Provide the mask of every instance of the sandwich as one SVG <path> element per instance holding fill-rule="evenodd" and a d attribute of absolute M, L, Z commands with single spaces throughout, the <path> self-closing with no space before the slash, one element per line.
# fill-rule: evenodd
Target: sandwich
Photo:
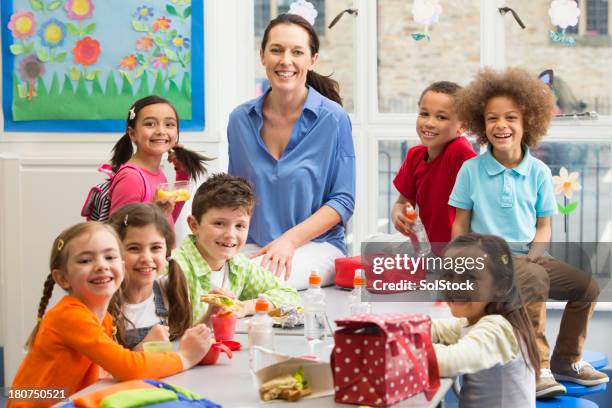
<path fill-rule="evenodd" d="M 219 294 L 214 294 L 210 293 L 201 296 L 200 300 L 205 303 L 219 307 L 226 311 L 235 311 L 241 309 L 241 303 L 239 300 L 231 298 L 227 296 Z"/>
<path fill-rule="evenodd" d="M 304 371 L 302 366 L 294 374 L 288 374 L 276 377 L 264 383 L 260 387 L 260 396 L 262 401 L 268 401 L 276 399 L 281 399 L 289 401 L 296 401 L 311 393 L 311 389 L 304 377 Z"/>

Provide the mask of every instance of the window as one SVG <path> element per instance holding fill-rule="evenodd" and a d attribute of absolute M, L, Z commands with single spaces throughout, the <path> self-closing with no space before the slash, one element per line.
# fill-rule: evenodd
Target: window
<path fill-rule="evenodd" d="M 596 112 L 600 115 L 611 115 L 612 88 L 608 79 L 612 77 L 612 48 L 587 43 L 591 40 L 596 41 L 610 37 L 589 37 L 584 35 L 587 18 L 590 13 L 584 13 L 585 8 L 594 13 L 595 8 L 589 8 L 600 1 L 580 1 L 581 12 L 575 46 L 568 46 L 551 42 L 549 38 L 549 32 L 552 28 L 548 11 L 551 2 L 534 2 L 527 0 L 508 0 L 508 6 L 512 7 L 521 17 L 528 29 L 522 30 L 509 16 L 505 16 L 505 65 L 510 66 L 517 66 L 526 68 L 536 74 L 551 68 L 554 72 L 553 88 L 557 102 L 557 114 L 570 114 L 588 112 Z M 606 8 L 605 20 L 608 21 Z"/>
<path fill-rule="evenodd" d="M 578 24 L 574 26 L 571 26 L 566 29 L 566 34 L 577 35 L 577 44 L 585 46 L 610 46 L 610 42 L 607 38 L 610 31 L 611 8 L 609 6 L 609 0 L 577 0 L 581 13 Z M 557 26 L 557 32 L 561 31 Z"/>
<path fill-rule="evenodd" d="M 417 42 L 410 34 L 423 31 L 424 27 L 414 22 L 412 12 L 413 1 L 397 0 L 381 0 L 377 2 L 378 74 L 378 111 L 382 113 L 412 113 L 417 111 L 417 101 L 423 89 L 432 82 L 444 80 L 456 82 L 465 86 L 480 66 L 480 0 L 449 1 L 444 3 L 439 22 L 429 27 L 430 41 L 423 39 Z"/>
<path fill-rule="evenodd" d="M 586 0 L 586 35 L 608 35 L 609 29 L 609 11 L 608 0 Z M 585 0 L 581 1 L 583 6 L 582 8 L 584 11 L 584 6 Z"/>
<path fill-rule="evenodd" d="M 576 0 L 583 13 L 574 32 L 570 27 L 565 32 L 576 37 L 577 45 L 569 46 L 551 42 L 550 33 L 552 28 L 548 11 L 552 1 L 514 0 L 476 0 L 440 1 L 442 11 L 437 22 L 429 27 L 430 40 L 413 40 L 412 33 L 424 32 L 424 27 L 415 23 L 412 14 L 413 0 L 336 0 L 324 2 L 326 24 L 345 8 L 356 8 L 360 12 L 357 18 L 343 17 L 333 30 L 325 29 L 317 71 L 323 74 L 331 74 L 339 81 L 347 110 L 352 113 L 354 141 L 357 158 L 357 197 L 350 235 L 355 239 L 351 254 L 357 254 L 360 243 L 372 233 L 395 231 L 389 220 L 391 207 L 398 196 L 392 182 L 409 148 L 418 143 L 415 127 L 418 96 L 433 81 L 448 80 L 467 85 L 482 66 L 500 69 L 510 66 L 523 67 L 536 74 L 548 69 L 554 70 L 558 113 L 577 113 L 595 111 L 599 114 L 598 120 L 554 119 L 548 134 L 534 153 L 549 165 L 553 174 L 558 174 L 561 167 L 580 172 L 583 190 L 577 193 L 579 207 L 569 216 L 567 229 L 562 215 L 553 216 L 553 240 L 558 241 L 612 241 L 612 146 L 610 142 L 612 125 L 612 47 L 603 45 L 611 36 L 612 7 L 604 0 Z M 291 1 L 279 0 L 255 0 L 256 5 L 268 4 L 270 19 Z M 510 14 L 500 15 L 498 8 L 506 5 L 515 9 L 528 28 L 522 31 Z M 265 82 L 265 75 L 258 62 L 260 35 L 256 39 L 256 77 Z"/>
<path fill-rule="evenodd" d="M 268 23 L 271 19 L 270 8 L 270 2 L 263 0 L 255 0 L 254 7 L 255 33 L 255 37 L 262 37 L 265 29 Z"/>
<path fill-rule="evenodd" d="M 326 21 L 326 15 L 325 11 L 326 9 L 325 0 L 309 0 L 317 11 L 318 13 L 315 23 L 314 27 L 319 37 L 325 37 Z M 278 0 L 278 14 L 285 13 L 289 11 L 290 5 L 294 0 Z"/>
<path fill-rule="evenodd" d="M 279 15 L 288 12 L 291 4 L 295 0 L 255 0 L 255 32 L 256 36 L 261 37 L 269 21 Z M 310 0 L 318 13 L 315 23 L 315 30 L 320 37 L 324 37 L 326 25 L 325 0 Z M 270 13 L 272 9 L 275 13 Z"/>

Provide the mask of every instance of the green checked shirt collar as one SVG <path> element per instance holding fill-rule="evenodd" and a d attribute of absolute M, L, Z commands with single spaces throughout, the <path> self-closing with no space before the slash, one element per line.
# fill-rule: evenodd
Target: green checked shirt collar
<path fill-rule="evenodd" d="M 229 266 L 228 280 L 230 290 L 242 301 L 256 298 L 259 294 L 263 294 L 276 306 L 283 304 L 291 304 L 300 305 L 300 300 L 297 291 L 260 266 L 252 262 L 245 255 L 238 254 L 232 258 L 228 260 Z M 206 311 L 207 305 L 200 301 L 201 295 L 207 294 L 211 289 L 211 276 L 212 270 L 197 248 L 195 242 L 195 236 L 190 234 L 172 254 L 173 259 L 178 263 L 186 277 L 189 292 L 189 296 L 193 311 L 193 321 L 197 322 Z"/>

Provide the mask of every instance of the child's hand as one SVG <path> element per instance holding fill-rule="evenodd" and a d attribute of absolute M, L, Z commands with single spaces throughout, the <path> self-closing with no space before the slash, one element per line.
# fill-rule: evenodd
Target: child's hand
<path fill-rule="evenodd" d="M 548 247 L 547 243 L 540 243 L 534 242 L 531 247 L 526 257 L 527 261 L 533 263 L 540 264 L 540 265 L 544 263 L 546 258 L 545 254 Z"/>
<path fill-rule="evenodd" d="M 291 274 L 292 267 L 292 259 L 296 249 L 294 245 L 289 239 L 285 238 L 281 235 L 280 237 L 271 242 L 254 254 L 251 258 L 255 258 L 262 255 L 261 264 L 262 267 L 268 270 L 281 279 L 288 280 Z"/>
<path fill-rule="evenodd" d="M 228 297 L 232 299 L 236 299 L 236 296 L 231 290 L 223 288 L 215 288 L 208 293 L 212 294 L 223 295 Z M 223 308 L 219 306 L 210 304 L 209 303 L 206 314 L 209 317 L 223 310 Z"/>
<path fill-rule="evenodd" d="M 152 327 L 148 333 L 144 338 L 141 343 L 141 344 L 145 342 L 152 341 L 169 341 L 169 327 L 161 324 L 157 324 Z"/>
<path fill-rule="evenodd" d="M 406 217 L 406 213 L 407 203 L 402 203 L 396 202 L 393 207 L 391 215 L 393 224 L 396 230 L 405 236 L 409 236 L 413 234 L 413 230 L 414 222 Z"/>
<path fill-rule="evenodd" d="M 176 196 L 172 196 L 172 195 L 167 198 L 162 200 L 156 199 L 156 204 L 160 207 L 166 216 L 167 217 L 171 216 L 174 210 L 176 198 Z M 158 195 L 157 192 L 156 191 L 155 196 L 157 199 Z"/>
<path fill-rule="evenodd" d="M 175 152 L 171 149 L 168 153 L 168 161 L 172 164 L 174 168 L 176 173 L 187 173 L 187 171 L 185 167 L 177 158 Z M 178 143 L 173 147 L 178 148 L 183 148 L 185 147 L 181 144 Z"/>
<path fill-rule="evenodd" d="M 187 369 L 192 367 L 198 363 L 206 354 L 210 348 L 213 342 L 211 331 L 205 324 L 199 324 L 186 330 L 181 340 L 178 352 L 183 363 L 183 369 Z"/>
<path fill-rule="evenodd" d="M 234 312 L 238 318 L 240 318 L 251 315 L 255 314 L 255 305 L 256 299 L 252 299 L 245 301 L 241 302 L 241 306 L 238 310 Z"/>

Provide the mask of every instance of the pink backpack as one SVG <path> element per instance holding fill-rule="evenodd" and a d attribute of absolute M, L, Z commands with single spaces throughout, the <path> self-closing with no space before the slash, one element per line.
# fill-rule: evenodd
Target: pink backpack
<path fill-rule="evenodd" d="M 141 169 L 137 166 L 130 164 L 123 164 L 115 174 L 110 164 L 103 164 L 98 169 L 98 171 L 108 176 L 107 180 L 92 187 L 88 193 L 87 197 L 81 211 L 81 216 L 85 217 L 88 221 L 93 221 L 106 222 L 110 217 L 110 213 L 111 203 L 110 198 L 113 185 L 113 181 L 116 175 L 124 169 L 129 168 L 134 170 L 141 176 L 145 192 L 142 202 L 148 202 L 151 198 L 151 192 L 145 176 Z"/>

